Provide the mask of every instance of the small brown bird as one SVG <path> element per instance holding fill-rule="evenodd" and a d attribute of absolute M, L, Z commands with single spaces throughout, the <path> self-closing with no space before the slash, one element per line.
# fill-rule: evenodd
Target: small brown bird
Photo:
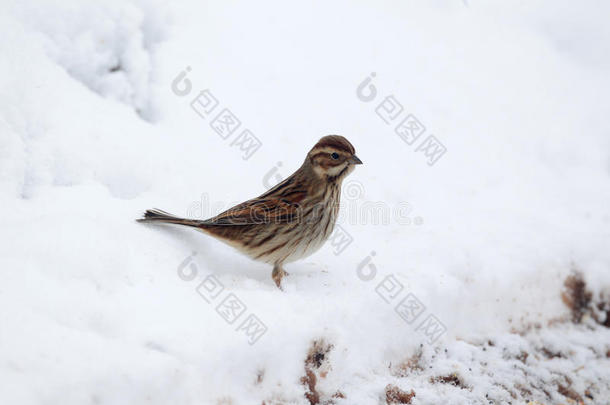
<path fill-rule="evenodd" d="M 212 218 L 205 220 L 197 220 L 180 218 L 157 209 L 147 210 L 140 222 L 157 222 L 183 225 L 196 228 L 230 245 L 255 260 L 266 262 L 274 265 L 272 278 L 280 289 L 283 276 L 287 274 L 283 268 L 283 264 L 309 256 L 320 248 L 332 233 L 338 213 L 342 181 L 361 161 L 355 154 L 355 149 L 346 138 L 336 135 L 322 137 L 309 152 L 302 166 L 288 178 L 260 196 L 237 205 Z"/>

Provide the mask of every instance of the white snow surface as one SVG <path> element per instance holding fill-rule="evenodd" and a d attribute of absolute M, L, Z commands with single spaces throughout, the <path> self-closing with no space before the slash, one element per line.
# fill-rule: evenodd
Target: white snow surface
<path fill-rule="evenodd" d="M 604 2 L 535 1 L 531 2 L 437 1 L 239 2 L 115 0 L 3 1 L 0 7 L 0 198 L 3 215 L 0 239 L 0 404 L 309 404 L 305 367 L 314 368 L 320 404 L 385 404 L 388 383 L 414 395 L 411 404 L 576 403 L 572 390 L 586 403 L 610 404 L 610 331 L 587 314 L 575 325 L 561 295 L 565 278 L 579 270 L 604 322 L 603 299 L 610 294 L 610 6 Z M 180 215 L 212 216 L 230 205 L 261 194 L 272 183 L 296 170 L 320 136 L 336 133 L 348 137 L 363 162 L 345 182 L 340 227 L 354 239 L 341 253 L 330 242 L 310 258 L 289 265 L 283 293 L 272 284 L 270 266 L 252 261 L 222 243 L 190 229 L 144 225 L 133 221 L 153 206 Z M 418 141 L 409 146 L 393 130 L 405 115 L 413 114 L 427 129 Z M 209 124 L 222 107 L 230 109 L 241 122 L 239 130 L 224 140 Z M 425 312 L 411 324 L 400 318 L 394 307 L 409 293 L 425 306 Z M 434 134 L 447 150 L 433 166 L 417 147 L 426 136 Z M 391 94 L 405 108 L 397 121 L 387 125 L 375 110 Z M 206 88 L 219 102 L 212 115 L 200 117 L 190 104 Z M 234 139 L 247 127 L 263 144 L 248 160 Z M 246 308 L 232 324 L 221 317 L 221 300 L 235 296 Z M 253 345 L 240 325 L 252 313 L 267 330 Z M 431 344 L 419 324 L 432 314 L 447 330 Z M 357 87 L 374 72 L 375 100 L 366 103 L 357 96 Z M 225 289 L 208 303 L 199 293 L 204 280 L 220 282 Z M 305 361 L 314 341 L 329 349 L 314 367 Z M 176 95 L 171 84 L 184 71 L 191 87 L 187 95 Z M 382 283 L 395 280 L 404 288 L 384 302 Z M 394 213 L 377 224 L 367 209 L 372 206 Z M 449 375 L 460 383 L 438 382 Z M 375 275 L 368 282 L 357 272 Z"/>

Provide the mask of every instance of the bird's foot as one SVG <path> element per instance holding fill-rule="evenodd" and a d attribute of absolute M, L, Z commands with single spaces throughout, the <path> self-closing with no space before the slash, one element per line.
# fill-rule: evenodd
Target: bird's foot
<path fill-rule="evenodd" d="M 277 287 L 281 290 L 283 290 L 282 285 L 281 287 L 281 282 L 284 276 L 288 275 L 289 274 L 285 271 L 284 271 L 282 267 L 276 265 L 273 270 L 272 274 L 272 278 L 274 281 Z"/>

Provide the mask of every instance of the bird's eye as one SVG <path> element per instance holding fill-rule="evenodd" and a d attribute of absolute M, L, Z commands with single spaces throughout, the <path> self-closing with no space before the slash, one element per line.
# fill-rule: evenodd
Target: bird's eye
<path fill-rule="evenodd" d="M 335 152 L 331 154 L 331 158 L 335 160 L 337 160 L 339 158 L 339 154 Z"/>

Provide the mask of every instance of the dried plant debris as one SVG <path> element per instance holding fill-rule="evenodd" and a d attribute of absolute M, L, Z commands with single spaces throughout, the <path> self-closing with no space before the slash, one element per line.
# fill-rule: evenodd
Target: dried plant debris
<path fill-rule="evenodd" d="M 610 294 L 604 294 L 602 293 L 596 305 L 597 310 L 594 315 L 594 317 L 598 323 L 610 329 Z"/>
<path fill-rule="evenodd" d="M 431 383 L 440 383 L 453 385 L 453 386 L 461 388 L 468 388 L 462 381 L 456 373 L 451 374 L 443 376 L 431 377 L 430 380 Z"/>
<path fill-rule="evenodd" d="M 558 384 L 558 392 L 565 397 L 570 399 L 574 401 L 579 404 L 580 404 L 584 403 L 582 397 L 573 389 L 569 386 Z"/>
<path fill-rule="evenodd" d="M 406 377 L 411 374 L 416 373 L 422 370 L 423 368 L 420 363 L 422 355 L 422 350 L 420 346 L 415 353 L 404 361 L 400 362 L 395 368 L 390 365 L 391 372 L 393 376 L 400 377 Z"/>
<path fill-rule="evenodd" d="M 264 379 L 265 374 L 265 370 L 263 369 L 259 369 L 257 372 L 256 377 L 255 384 L 258 385 L 262 383 Z"/>
<path fill-rule="evenodd" d="M 323 400 L 322 395 L 317 388 L 317 383 L 319 378 L 326 378 L 327 375 L 331 368 L 328 358 L 328 354 L 334 347 L 323 339 L 320 339 L 313 342 L 307 354 L 304 364 L 305 374 L 301 379 L 301 384 L 305 386 L 306 390 L 304 394 L 310 405 L 321 404 L 330 404 L 334 403 L 334 399 L 345 398 L 345 395 L 339 391 L 337 391 L 327 399 Z"/>
<path fill-rule="evenodd" d="M 325 361 L 328 353 L 332 350 L 333 346 L 327 343 L 322 339 L 313 342 L 306 359 L 305 364 L 307 368 L 320 369 Z"/>
<path fill-rule="evenodd" d="M 586 317 L 590 317 L 597 323 L 606 327 L 610 327 L 610 296 L 606 293 L 602 292 L 594 297 L 592 292 L 587 289 L 586 282 L 581 272 L 575 269 L 566 279 L 564 283 L 564 288 L 561 294 L 562 301 L 570 310 L 572 322 L 581 324 Z"/>
<path fill-rule="evenodd" d="M 411 404 L 411 400 L 416 396 L 415 392 L 412 390 L 409 392 L 404 391 L 394 385 L 388 384 L 385 388 L 385 395 L 387 404 Z"/>
<path fill-rule="evenodd" d="M 301 383 L 306 386 L 305 397 L 309 402 L 310 405 L 315 405 L 320 403 L 320 394 L 316 391 L 317 378 L 314 372 L 310 369 L 306 368 L 305 372 L 305 376 L 301 377 Z"/>
<path fill-rule="evenodd" d="M 576 323 L 580 323 L 586 313 L 590 311 L 590 305 L 592 296 L 591 292 L 586 290 L 586 285 L 581 272 L 576 271 L 567 277 L 564 283 L 564 289 L 561 294 L 561 297 L 566 306 L 570 309 L 572 317 L 572 321 Z"/>

